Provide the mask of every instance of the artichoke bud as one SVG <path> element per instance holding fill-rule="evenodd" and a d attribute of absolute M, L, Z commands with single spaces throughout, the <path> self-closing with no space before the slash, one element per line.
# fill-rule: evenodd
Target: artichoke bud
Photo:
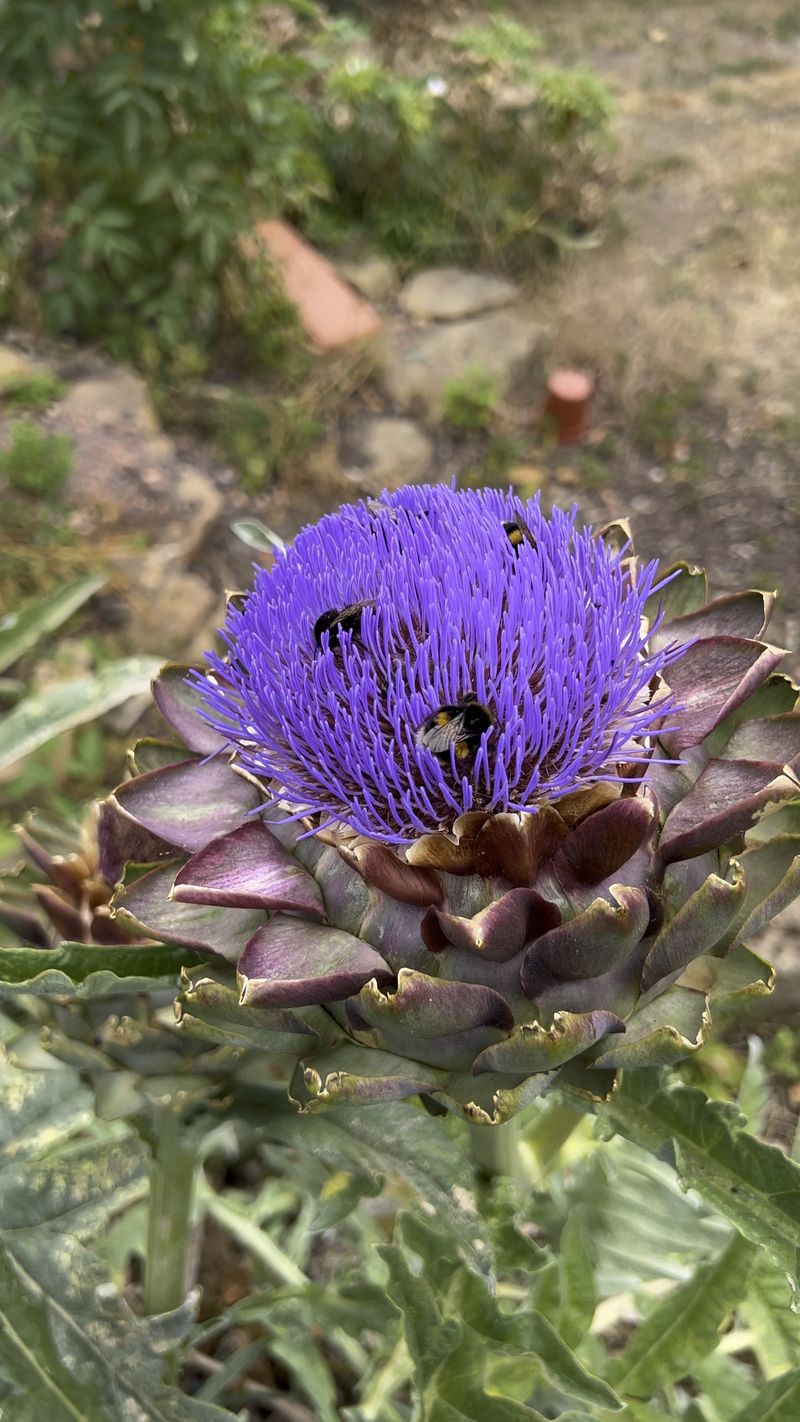
<path fill-rule="evenodd" d="M 714 1001 L 768 992 L 772 972 L 744 943 L 800 890 L 800 710 L 797 687 L 777 670 L 784 653 L 762 640 L 774 599 L 752 590 L 708 600 L 705 577 L 687 564 L 665 573 L 634 558 L 625 521 L 593 533 L 569 515 L 505 493 L 416 487 L 341 510 L 302 532 L 227 615 L 223 655 L 209 654 L 202 672 L 167 666 L 153 692 L 171 739 L 141 743 L 132 753 L 136 772 L 102 807 L 99 862 L 118 879 L 127 860 L 152 867 L 120 888 L 113 901 L 114 921 L 124 931 L 206 952 L 213 967 L 185 983 L 178 1012 L 187 1030 L 296 1056 L 291 1095 L 306 1112 L 338 1099 L 374 1102 L 419 1095 L 484 1124 L 500 1122 L 555 1084 L 602 1099 L 622 1069 L 671 1063 L 702 1043 Z M 239 994 L 226 985 L 233 964 Z"/>
<path fill-rule="evenodd" d="M 106 878 L 107 866 L 101 866 L 98 833 L 100 822 L 107 811 L 94 803 L 80 824 L 69 824 L 31 812 L 16 829 L 23 856 L 15 871 L 0 878 L 0 921 L 24 944 L 44 948 L 51 947 L 64 940 L 110 946 L 130 942 L 130 935 L 112 919 L 109 907 L 117 874 Z M 121 872 L 125 863 L 119 862 L 115 867 Z"/>

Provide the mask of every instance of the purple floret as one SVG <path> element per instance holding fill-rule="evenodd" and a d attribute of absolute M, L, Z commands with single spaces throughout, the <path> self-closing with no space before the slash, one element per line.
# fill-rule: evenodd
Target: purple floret
<path fill-rule="evenodd" d="M 194 674 L 207 706 L 206 719 L 228 738 L 238 764 L 264 782 L 276 800 L 329 821 L 341 820 L 363 835 L 399 844 L 451 824 L 463 811 L 527 811 L 600 779 L 618 779 L 620 766 L 648 758 L 647 737 L 671 706 L 667 696 L 651 693 L 651 684 L 676 651 L 649 652 L 642 622 L 644 603 L 658 586 L 656 563 L 641 567 L 634 586 L 621 558 L 568 514 L 497 490 L 464 491 L 438 486 L 406 488 L 379 501 L 345 506 L 303 531 L 269 571 L 259 570 L 242 609 L 231 606 L 223 634 L 231 658 L 208 654 L 209 672 Z M 420 741 L 420 728 L 440 707 L 459 704 L 472 692 L 489 713 L 492 724 L 464 762 L 435 754 Z M 314 628 L 323 613 L 365 602 L 353 629 L 315 639 Z M 520 518 L 532 536 L 514 546 L 502 524 Z"/>

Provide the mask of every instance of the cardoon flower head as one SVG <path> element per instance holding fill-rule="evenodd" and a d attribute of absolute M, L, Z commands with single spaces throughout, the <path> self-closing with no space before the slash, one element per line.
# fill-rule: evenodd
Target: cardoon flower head
<path fill-rule="evenodd" d="M 643 609 L 655 586 L 656 564 L 649 564 L 633 582 L 624 558 L 559 510 L 545 518 L 537 500 L 523 501 L 511 493 L 419 487 L 342 509 L 303 531 L 270 572 L 260 570 L 243 609 L 232 605 L 224 634 L 231 660 L 210 657 L 212 674 L 198 680 L 211 722 L 235 751 L 238 764 L 304 813 L 344 822 L 363 835 L 399 844 L 449 825 L 465 811 L 529 811 L 599 779 L 619 780 L 646 757 L 648 732 L 663 719 L 669 699 L 655 693 L 669 650 L 648 651 Z"/>
<path fill-rule="evenodd" d="M 714 1002 L 768 991 L 771 971 L 746 948 L 746 940 L 800 889 L 800 710 L 797 686 L 776 672 L 783 653 L 761 639 L 771 613 L 772 595 L 746 591 L 707 602 L 705 576 L 685 564 L 663 577 L 569 515 L 500 493 L 414 488 L 345 509 L 306 530 L 230 611 L 224 633 L 228 651 L 202 672 L 166 667 L 154 695 L 174 739 L 142 741 L 133 751 L 134 778 L 119 787 L 100 815 L 101 874 L 112 883 L 133 863 L 113 903 L 124 931 L 188 947 L 212 960 L 188 979 L 179 1008 L 184 1029 L 217 1042 L 297 1056 L 290 1094 L 304 1111 L 341 1099 L 373 1102 L 417 1095 L 482 1123 L 502 1121 L 555 1082 L 596 1098 L 612 1090 L 617 1070 L 667 1064 L 701 1045 Z M 212 966 L 221 958 L 236 966 L 238 994 Z"/>

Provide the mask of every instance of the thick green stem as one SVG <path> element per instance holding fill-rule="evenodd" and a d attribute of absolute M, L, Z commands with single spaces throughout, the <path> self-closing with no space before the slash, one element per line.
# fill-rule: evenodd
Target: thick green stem
<path fill-rule="evenodd" d="M 521 1149 L 520 1117 L 515 1117 L 505 1123 L 494 1127 L 469 1124 L 473 1162 L 484 1179 L 507 1178 L 521 1183 L 525 1177 L 526 1171 Z"/>
<path fill-rule="evenodd" d="M 198 1162 L 196 1149 L 190 1133 L 184 1131 L 179 1116 L 169 1109 L 156 1108 L 150 1139 L 152 1152 L 150 1179 L 147 1254 L 143 1300 L 144 1310 L 147 1315 L 164 1313 L 177 1308 L 184 1302 L 187 1290 L 188 1255 L 194 1212 Z"/>
<path fill-rule="evenodd" d="M 484 1179 L 506 1178 L 524 1187 L 541 1183 L 558 1160 L 561 1149 L 584 1118 L 584 1113 L 570 1105 L 552 1101 L 545 1107 L 530 1107 L 498 1127 L 469 1125 L 473 1162 Z"/>
<path fill-rule="evenodd" d="M 585 1112 L 573 1106 L 555 1101 L 542 1111 L 526 1133 L 526 1144 L 531 1154 L 537 1183 L 541 1183 L 558 1163 L 563 1147 L 585 1118 Z"/>

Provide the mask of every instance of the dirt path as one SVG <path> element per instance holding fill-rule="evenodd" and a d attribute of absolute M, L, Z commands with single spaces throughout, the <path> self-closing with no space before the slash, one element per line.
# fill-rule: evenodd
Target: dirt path
<path fill-rule="evenodd" d="M 545 36 L 548 54 L 560 62 L 587 62 L 608 80 L 617 99 L 618 232 L 601 249 L 575 257 L 538 299 L 542 317 L 553 326 L 555 359 L 586 364 L 599 375 L 599 406 L 612 420 L 612 436 L 607 456 L 584 470 L 581 504 L 625 502 L 634 515 L 645 552 L 705 562 L 719 584 L 765 583 L 781 588 L 778 632 L 796 647 L 800 641 L 800 394 L 800 6 L 781 0 L 674 0 L 670 3 L 569 0 L 536 4 L 521 0 L 516 13 Z"/>

